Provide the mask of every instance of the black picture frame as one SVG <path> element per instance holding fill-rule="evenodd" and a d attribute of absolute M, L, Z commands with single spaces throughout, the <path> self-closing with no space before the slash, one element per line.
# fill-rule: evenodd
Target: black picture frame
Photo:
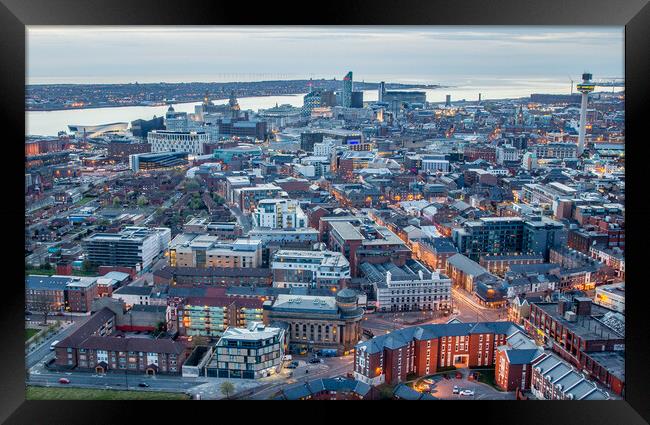
<path fill-rule="evenodd" d="M 3 119 L 4 201 L 1 208 L 4 260 L 3 305 L 0 311 L 2 339 L 0 345 L 2 376 L 0 383 L 0 420 L 13 424 L 26 423 L 32 424 L 51 423 L 73 424 L 135 422 L 135 412 L 144 413 L 146 422 L 200 421 L 198 410 L 208 414 L 208 420 L 224 420 L 231 415 L 241 416 L 235 420 L 268 421 L 271 417 L 284 417 L 288 421 L 322 419 L 337 420 L 369 420 L 368 415 L 386 419 L 388 413 L 396 413 L 396 421 L 409 420 L 414 414 L 424 420 L 439 420 L 440 415 L 452 414 L 448 420 L 475 423 L 576 424 L 641 424 L 650 421 L 650 374 L 646 359 L 650 358 L 648 329 L 644 306 L 648 299 L 647 275 L 643 268 L 650 212 L 645 200 L 647 144 L 644 120 L 650 98 L 650 5 L 647 0 L 612 1 L 522 0 L 402 1 L 378 0 L 283 4 L 279 2 L 258 3 L 161 0 L 111 0 L 0 0 L 0 115 Z M 17 159 L 25 155 L 18 140 L 24 140 L 24 97 L 26 45 L 25 27 L 31 25 L 232 25 L 236 24 L 279 25 L 600 25 L 625 26 L 626 129 L 628 188 L 626 207 L 629 232 L 627 237 L 628 279 L 626 350 L 626 401 L 588 402 L 476 402 L 470 405 L 450 404 L 397 407 L 348 405 L 350 416 L 339 413 L 340 406 L 321 415 L 313 408 L 304 416 L 294 408 L 281 415 L 274 409 L 230 409 L 223 403 L 216 406 L 208 403 L 176 405 L 165 403 L 40 401 L 25 401 L 24 333 L 24 275 L 17 248 L 25 238 L 18 224 L 24 211 L 20 165 Z"/>

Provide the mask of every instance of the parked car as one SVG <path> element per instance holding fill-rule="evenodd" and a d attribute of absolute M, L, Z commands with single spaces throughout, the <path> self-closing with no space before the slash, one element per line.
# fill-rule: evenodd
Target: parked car
<path fill-rule="evenodd" d="M 462 379 L 462 374 L 460 372 L 456 372 L 455 377 L 457 379 Z"/>
<path fill-rule="evenodd" d="M 461 391 L 460 390 L 458 386 L 454 386 L 452 392 L 453 394 L 457 394 Z"/>
<path fill-rule="evenodd" d="M 434 383 L 433 379 L 429 378 L 423 380 L 424 383 L 430 385 Z"/>
<path fill-rule="evenodd" d="M 141 387 L 146 388 L 150 387 L 150 385 L 146 383 L 142 382 L 143 383 L 139 383 L 138 386 Z"/>
<path fill-rule="evenodd" d="M 466 389 L 461 391 L 458 393 L 462 396 L 474 396 L 474 391 L 472 390 Z"/>
<path fill-rule="evenodd" d="M 444 374 L 444 378 L 447 380 L 450 380 L 451 378 L 449 374 Z"/>
<path fill-rule="evenodd" d="M 60 378 L 58 381 L 59 383 L 64 384 L 69 384 L 70 382 L 71 381 L 67 378 Z"/>
<path fill-rule="evenodd" d="M 315 364 L 324 362 L 323 361 L 323 360 L 319 358 L 315 357 L 311 359 L 310 358 L 309 363 Z"/>
<path fill-rule="evenodd" d="M 294 369 L 298 367 L 298 363 L 294 361 L 295 362 L 291 362 L 288 366 L 287 364 L 287 368 L 292 369 Z"/>

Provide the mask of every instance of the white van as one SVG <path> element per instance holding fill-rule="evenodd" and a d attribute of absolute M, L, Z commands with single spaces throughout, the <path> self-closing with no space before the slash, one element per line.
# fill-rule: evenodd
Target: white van
<path fill-rule="evenodd" d="M 51 351 L 54 351 L 56 344 L 57 344 L 61 341 L 57 340 L 55 340 L 55 341 L 51 343 L 50 348 Z"/>

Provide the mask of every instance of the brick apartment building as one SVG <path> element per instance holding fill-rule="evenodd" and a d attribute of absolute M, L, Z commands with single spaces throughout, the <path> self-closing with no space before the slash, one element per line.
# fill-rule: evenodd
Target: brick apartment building
<path fill-rule="evenodd" d="M 591 298 L 581 297 L 575 297 L 549 303 L 532 303 L 529 318 L 524 321 L 524 326 L 530 335 L 551 346 L 555 353 L 577 368 L 589 374 L 590 378 L 597 380 L 616 394 L 623 394 L 625 385 L 623 356 L 625 348 L 624 321 L 621 314 L 592 303 Z"/>
<path fill-rule="evenodd" d="M 330 250 L 342 253 L 350 261 L 350 273 L 353 278 L 359 276 L 359 265 L 363 262 L 375 264 L 383 264 L 391 261 L 399 267 L 403 266 L 411 257 L 411 251 L 400 238 L 384 226 L 377 226 L 374 222 L 368 221 L 359 222 L 359 218 L 332 218 L 324 217 L 320 223 L 320 232 L 322 236 L 327 238 L 327 245 Z"/>
<path fill-rule="evenodd" d="M 115 335 L 115 313 L 106 307 L 97 312 L 85 323 L 78 329 L 55 346 L 55 365 L 63 368 L 93 371 L 97 373 L 104 373 L 111 370 L 116 370 L 153 375 L 160 373 L 167 374 L 180 374 L 182 365 L 189 353 L 184 344 L 170 339 L 131 338 Z"/>
<path fill-rule="evenodd" d="M 227 287 L 244 285 L 249 286 L 271 286 L 273 279 L 271 270 L 267 268 L 228 268 L 210 267 L 206 268 L 184 267 L 174 267 L 166 266 L 161 269 L 154 272 L 153 277 L 155 285 L 194 286 L 223 286 Z"/>
<path fill-rule="evenodd" d="M 98 277 L 52 276 L 31 275 L 26 278 L 25 286 L 26 308 L 29 310 L 35 309 L 40 311 L 46 303 L 50 311 L 90 312 L 92 300 L 98 296 L 98 288 L 97 283 Z"/>
<path fill-rule="evenodd" d="M 392 385 L 405 381 L 408 374 L 423 376 L 436 373 L 439 368 L 452 366 L 461 367 L 491 367 L 495 365 L 498 347 L 506 344 L 508 338 L 517 333 L 524 333 L 523 329 L 511 322 L 492 322 L 464 323 L 453 321 L 446 324 L 432 324 L 406 328 L 372 338 L 356 345 L 354 364 L 354 378 L 371 385 L 378 385 L 385 382 Z"/>

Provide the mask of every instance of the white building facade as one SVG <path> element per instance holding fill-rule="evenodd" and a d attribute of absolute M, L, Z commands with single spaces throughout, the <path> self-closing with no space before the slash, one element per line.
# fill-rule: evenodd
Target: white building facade
<path fill-rule="evenodd" d="M 147 142 L 151 144 L 151 152 L 187 152 L 188 154 L 199 155 L 203 154 L 203 146 L 210 141 L 210 137 L 209 133 L 192 131 L 188 132 L 180 132 L 164 130 L 153 130 L 147 134 Z"/>
<path fill-rule="evenodd" d="M 307 226 L 307 217 L 300 206 L 297 201 L 288 199 L 265 199 L 258 202 L 257 206 L 252 216 L 254 225 L 258 227 L 275 229 L 294 228 L 303 228 Z"/>
<path fill-rule="evenodd" d="M 340 252 L 324 251 L 279 250 L 274 254 L 271 266 L 273 273 L 273 287 L 320 287 L 337 288 L 343 286 L 350 278 L 350 263 Z"/>

